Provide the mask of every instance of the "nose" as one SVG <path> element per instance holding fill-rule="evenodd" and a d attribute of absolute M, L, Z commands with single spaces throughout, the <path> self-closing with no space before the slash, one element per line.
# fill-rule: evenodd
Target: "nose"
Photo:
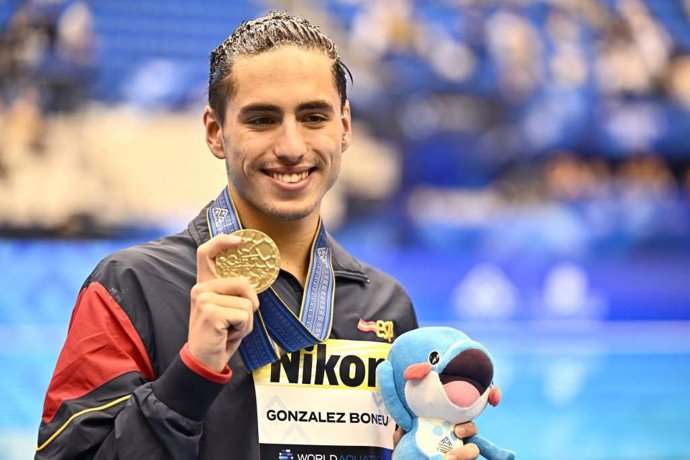
<path fill-rule="evenodd" d="M 288 163 L 298 163 L 306 153 L 306 145 L 301 128 L 298 124 L 293 121 L 285 121 L 279 132 L 275 145 L 274 153 L 280 159 Z"/>

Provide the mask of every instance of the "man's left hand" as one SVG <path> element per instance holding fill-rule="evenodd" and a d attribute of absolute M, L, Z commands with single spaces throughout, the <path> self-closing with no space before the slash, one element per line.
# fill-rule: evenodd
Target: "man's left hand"
<path fill-rule="evenodd" d="M 473 460 L 478 458 L 480 454 L 479 449 L 474 443 L 467 443 L 460 447 L 449 452 L 445 456 L 445 460 Z M 471 421 L 455 425 L 454 430 L 455 435 L 460 439 L 464 439 L 478 434 L 477 428 L 474 422 Z"/>
<path fill-rule="evenodd" d="M 474 443 L 469 443 L 449 452 L 445 456 L 445 460 L 473 460 L 478 458 L 480 454 L 479 449 Z M 460 439 L 464 439 L 478 434 L 477 428 L 474 422 L 471 421 L 455 425 L 454 430 L 455 435 Z M 393 436 L 394 448 L 400 441 L 405 432 L 403 429 L 398 427 Z"/>

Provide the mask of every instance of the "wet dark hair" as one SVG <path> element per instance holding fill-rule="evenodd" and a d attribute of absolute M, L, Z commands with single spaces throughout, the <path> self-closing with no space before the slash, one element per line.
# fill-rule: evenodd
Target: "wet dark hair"
<path fill-rule="evenodd" d="M 237 57 L 257 55 L 287 45 L 292 45 L 307 49 L 321 51 L 333 60 L 332 71 L 336 88 L 339 94 L 342 108 L 347 100 L 346 86 L 347 74 L 352 81 L 352 75 L 339 56 L 337 46 L 314 25 L 302 17 L 289 15 L 282 12 L 273 11 L 264 16 L 251 21 L 245 21 L 210 54 L 210 71 L 208 87 L 208 103 L 223 124 L 227 98 L 233 95 L 234 91 L 229 78 L 232 72 L 232 67 Z"/>

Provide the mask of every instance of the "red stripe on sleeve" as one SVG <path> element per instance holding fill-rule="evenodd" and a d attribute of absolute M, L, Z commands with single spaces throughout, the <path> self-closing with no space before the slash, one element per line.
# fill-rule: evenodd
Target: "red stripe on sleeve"
<path fill-rule="evenodd" d="M 95 282 L 90 284 L 80 292 L 71 318 L 66 341 L 61 352 L 47 392 L 43 410 L 42 420 L 46 423 L 50 422 L 63 402 L 81 397 L 120 375 L 133 371 L 140 372 L 144 378 L 150 380 L 154 378 L 153 368 L 142 340 L 124 311 L 100 283 Z"/>
<path fill-rule="evenodd" d="M 222 371 L 218 372 L 209 368 L 197 360 L 189 351 L 188 343 L 185 343 L 180 352 L 180 357 L 183 363 L 190 369 L 199 375 L 215 383 L 224 384 L 230 380 L 232 376 L 232 371 L 227 364 Z"/>

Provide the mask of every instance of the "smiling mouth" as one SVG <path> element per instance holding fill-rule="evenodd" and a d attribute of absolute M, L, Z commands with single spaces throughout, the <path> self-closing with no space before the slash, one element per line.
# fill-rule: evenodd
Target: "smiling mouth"
<path fill-rule="evenodd" d="M 270 171 L 264 171 L 264 173 L 273 179 L 280 182 L 287 184 L 295 184 L 300 182 L 306 179 L 311 173 L 316 168 L 312 168 L 301 172 L 287 173 L 278 172 Z"/>

